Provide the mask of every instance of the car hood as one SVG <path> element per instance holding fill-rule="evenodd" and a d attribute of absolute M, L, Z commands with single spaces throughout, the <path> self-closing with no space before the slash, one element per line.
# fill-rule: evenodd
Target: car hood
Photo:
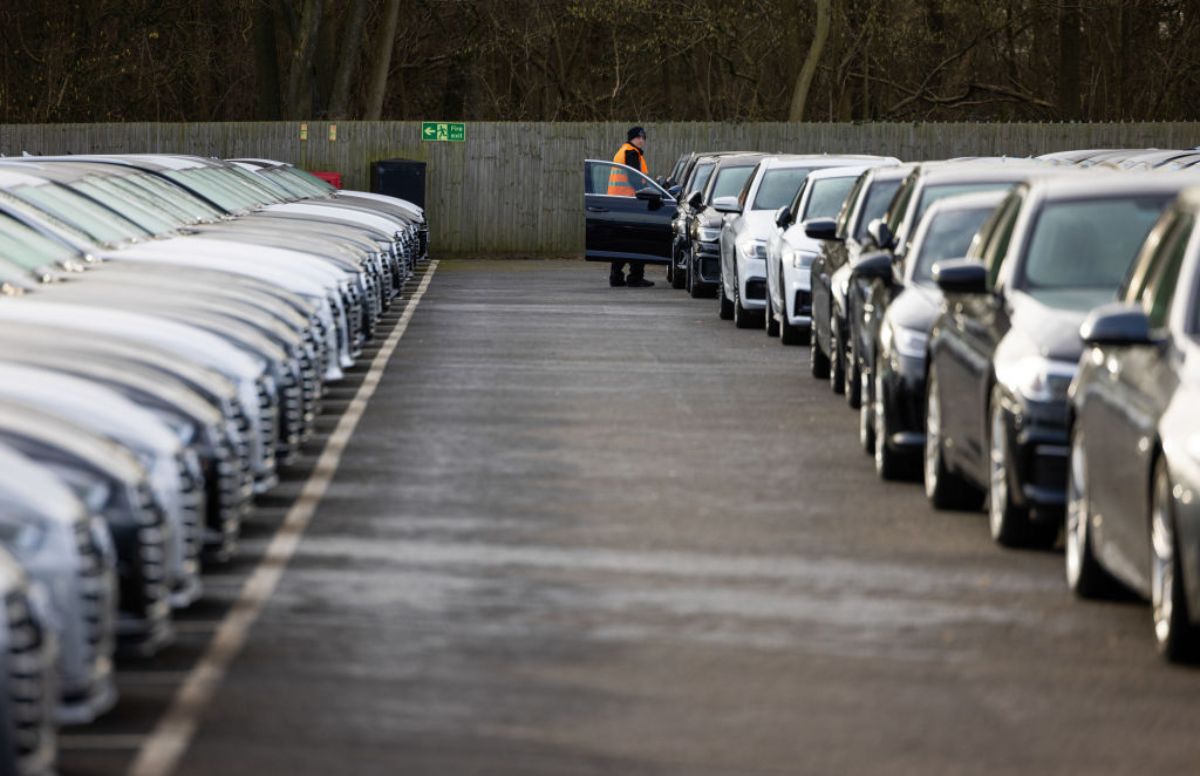
<path fill-rule="evenodd" d="M 1099 294 L 1093 291 L 1061 291 L 1052 293 L 1042 293 L 1036 298 L 1023 292 L 1013 292 L 1012 297 L 1011 328 L 1009 338 L 1018 337 L 1026 350 L 1046 358 L 1072 362 L 1078 361 L 1083 351 L 1083 343 L 1079 334 L 1080 328 L 1089 311 L 1094 307 L 1112 299 L 1112 293 Z"/>
<path fill-rule="evenodd" d="M 51 519 L 65 523 L 72 523 L 81 517 L 86 508 L 70 489 L 46 469 L 18 453 L 4 446 L 0 446 L 0 512 L 9 517 L 27 515 Z"/>
<path fill-rule="evenodd" d="M 756 239 L 764 240 L 768 239 L 775 225 L 774 220 L 775 211 L 761 210 L 744 211 L 740 217 L 742 223 L 740 231 L 741 235 Z"/>

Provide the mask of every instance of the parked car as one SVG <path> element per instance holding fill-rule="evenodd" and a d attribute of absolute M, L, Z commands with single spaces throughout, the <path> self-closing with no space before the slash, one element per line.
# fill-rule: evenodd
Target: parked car
<path fill-rule="evenodd" d="M 1190 189 L 1179 196 L 1151 230 L 1120 293 L 1120 301 L 1094 310 L 1082 326 L 1083 353 L 1070 394 L 1071 425 L 1066 528 L 1066 574 L 1069 586 L 1081 597 L 1102 597 L 1114 592 L 1118 583 L 1152 602 L 1154 640 L 1160 653 L 1170 660 L 1191 662 L 1200 650 L 1200 516 L 1194 495 L 1200 487 L 1200 453 L 1194 443 L 1200 433 L 1200 387 L 1194 367 L 1200 322 L 1197 218 L 1200 213 L 1200 190 Z"/>
<path fill-rule="evenodd" d="M 718 290 L 722 318 L 732 318 L 739 328 L 762 326 L 767 306 L 766 284 L 767 280 L 766 253 L 768 240 L 776 223 L 779 210 L 793 202 L 805 179 L 813 170 L 875 162 L 895 162 L 899 160 L 878 157 L 814 155 L 786 155 L 763 157 L 737 197 L 736 210 L 727 212 L 719 239 L 722 285 Z"/>
<path fill-rule="evenodd" d="M 640 262 L 644 264 L 670 264 L 673 246 L 672 225 L 678 204 L 676 199 L 654 181 L 639 171 L 621 164 L 602 160 L 586 160 L 584 166 L 585 237 L 585 259 L 589 261 L 612 262 Z M 636 194 L 632 196 L 609 195 L 608 183 L 615 170 L 624 175 Z"/>
<path fill-rule="evenodd" d="M 44 591 L 48 608 L 47 624 L 57 640 L 57 672 L 60 684 L 56 715 L 59 722 L 70 725 L 90 722 L 113 706 L 117 698 L 113 673 L 116 603 L 115 559 L 106 526 L 61 482 L 46 469 L 6 447 L 0 445 L 0 544 L 19 562 L 31 580 Z"/>
<path fill-rule="evenodd" d="M 673 237 L 672 260 L 668 267 L 668 279 L 677 290 L 687 288 L 688 275 L 687 268 L 691 259 L 691 237 L 692 223 L 698 211 L 691 202 L 696 193 L 703 191 L 719 159 L 723 156 L 732 155 L 728 152 L 716 152 L 712 153 L 693 155 L 680 184 L 679 202 L 672 224 Z"/>
<path fill-rule="evenodd" d="M 686 250 L 685 284 L 691 298 L 702 298 L 716 290 L 720 281 L 720 237 L 725 214 L 736 210 L 736 199 L 763 154 L 732 154 L 718 159 L 703 189 L 689 194 L 687 204 L 692 213 Z"/>
<path fill-rule="evenodd" d="M 926 404 L 925 491 L 935 506 L 977 506 L 987 493 L 992 538 L 1003 545 L 1047 545 L 1054 541 L 1062 524 L 1069 447 L 1067 393 L 1083 348 L 1078 329 L 1088 311 L 1113 299 L 1148 232 L 1172 198 L 1188 183 L 1187 176 L 1117 173 L 1095 173 L 1038 179 L 1016 187 L 972 245 L 967 259 L 936 264 L 933 274 L 944 295 L 943 310 L 930 331 Z"/>
<path fill-rule="evenodd" d="M 1033 175 L 1046 173 L 1048 166 L 1023 160 L 994 159 L 982 162 L 976 161 L 922 165 L 911 172 L 898 190 L 884 217 L 868 228 L 873 245 L 880 250 L 892 253 L 894 261 L 903 262 L 911 245 L 916 226 L 930 206 L 940 199 L 967 193 L 1007 189 Z M 834 285 L 845 284 L 847 291 L 844 295 L 836 295 L 830 321 L 831 339 L 837 346 L 831 349 L 831 385 L 836 393 L 841 387 L 851 408 L 860 409 L 863 354 L 871 352 L 875 343 L 866 339 L 867 330 L 861 325 L 868 288 L 866 282 L 851 282 L 854 265 L 839 270 L 847 276 Z"/>
<path fill-rule="evenodd" d="M 804 223 L 813 219 L 836 219 L 862 174 L 873 167 L 893 165 L 890 161 L 879 164 L 838 166 L 815 170 L 809 175 L 791 203 L 774 214 L 774 224 L 767 242 L 767 309 L 765 328 L 769 336 L 779 336 L 783 345 L 803 344 L 809 336 L 811 324 L 811 267 L 820 249 L 820 241 L 806 236 Z"/>
<path fill-rule="evenodd" d="M 838 312 L 846 309 L 845 299 L 850 277 L 850 268 L 857 263 L 862 252 L 874 248 L 867 227 L 884 215 L 901 183 L 916 166 L 910 164 L 870 169 L 855 184 L 836 219 L 812 218 L 803 224 L 804 235 L 821 246 L 810 269 L 811 301 L 810 371 L 814 378 L 830 380 L 835 390 L 843 390 L 844 366 L 833 369 L 829 354 L 840 351 L 834 340 L 844 341 L 843 326 L 831 327 L 831 322 L 838 320 Z"/>
<path fill-rule="evenodd" d="M 933 266 L 938 262 L 965 256 L 975 235 L 1006 195 L 1003 190 L 953 196 L 934 203 L 922 218 L 906 258 L 898 263 L 889 252 L 868 253 L 855 268 L 852 283 L 867 282 L 868 288 L 860 325 L 866 343 L 858 371 L 861 375 L 860 440 L 867 451 L 873 455 L 876 471 L 885 480 L 920 472 L 921 453 L 924 448 L 925 358 L 929 330 L 940 311 L 942 295 L 933 278 Z"/>

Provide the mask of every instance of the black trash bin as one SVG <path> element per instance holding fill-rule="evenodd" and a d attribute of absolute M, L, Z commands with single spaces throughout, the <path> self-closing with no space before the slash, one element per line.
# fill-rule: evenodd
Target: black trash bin
<path fill-rule="evenodd" d="M 373 162 L 371 166 L 371 192 L 397 197 L 411 202 L 421 208 L 425 208 L 425 180 L 426 162 L 406 159 L 387 159 Z"/>

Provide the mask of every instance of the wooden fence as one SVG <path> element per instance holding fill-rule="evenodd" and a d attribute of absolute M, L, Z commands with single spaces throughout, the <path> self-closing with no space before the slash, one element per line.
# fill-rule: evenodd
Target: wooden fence
<path fill-rule="evenodd" d="M 341 171 L 346 188 L 368 189 L 371 161 L 399 157 L 427 161 L 427 209 L 434 255 L 520 254 L 525 255 L 579 254 L 583 236 L 582 159 L 610 158 L 625 137 L 626 123 L 468 123 L 466 143 L 421 142 L 418 122 L 337 122 L 335 134 L 328 122 L 308 122 L 305 140 L 299 122 L 171 123 L 0 125 L 0 154 L 33 154 L 165 152 L 224 157 L 262 157 L 288 161 L 309 169 Z M 975 155 L 1028 155 L 1075 148 L 1190 148 L 1200 143 L 1200 123 L 1010 124 L 662 123 L 648 125 L 647 156 L 654 174 L 666 173 L 679 154 L 692 149 L 738 149 L 803 153 L 828 152 L 888 154 L 908 160 Z"/>

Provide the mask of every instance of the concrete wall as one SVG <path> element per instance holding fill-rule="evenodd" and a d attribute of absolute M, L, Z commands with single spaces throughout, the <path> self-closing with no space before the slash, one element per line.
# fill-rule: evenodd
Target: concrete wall
<path fill-rule="evenodd" d="M 308 122 L 308 138 L 302 142 L 299 122 L 155 123 L 60 125 L 0 125 L 0 152 L 7 155 L 79 153 L 168 152 L 230 157 L 267 157 L 295 163 L 306 168 L 342 172 L 346 188 L 368 188 L 370 161 L 398 157 L 427 160 L 427 205 L 434 254 L 579 254 L 582 241 L 582 159 L 611 157 L 624 138 L 627 123 L 468 123 L 466 143 L 430 143 L 419 140 L 419 122 L 337 122 L 336 140 L 329 140 L 329 122 Z M 1074 148 L 1148 147 L 1187 148 L 1200 144 L 1200 123 L 1044 124 L 1006 124 L 660 123 L 646 125 L 649 136 L 647 154 L 653 175 L 667 172 L 678 154 L 694 149 L 738 149 L 786 152 L 847 152 L 888 154 L 907 160 L 972 155 L 1027 155 Z"/>

